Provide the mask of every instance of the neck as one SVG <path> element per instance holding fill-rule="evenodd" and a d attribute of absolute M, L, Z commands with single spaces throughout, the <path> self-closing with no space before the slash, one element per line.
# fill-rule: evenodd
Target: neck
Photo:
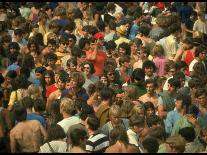
<path fill-rule="evenodd" d="M 72 116 L 66 113 L 64 113 L 62 114 L 64 119 L 67 118 L 71 117 Z"/>
<path fill-rule="evenodd" d="M 127 70 L 127 68 L 123 66 L 120 67 L 121 72 L 126 72 Z"/>
<path fill-rule="evenodd" d="M 97 132 L 90 129 L 88 131 L 89 136 L 90 135 L 92 135 L 96 133 Z"/>
<path fill-rule="evenodd" d="M 27 109 L 27 113 L 32 113 L 32 109 Z"/>

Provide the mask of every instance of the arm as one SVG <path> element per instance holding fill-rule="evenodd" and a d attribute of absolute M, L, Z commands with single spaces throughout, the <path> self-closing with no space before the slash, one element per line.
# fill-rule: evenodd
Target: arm
<path fill-rule="evenodd" d="M 46 141 L 48 136 L 47 137 L 47 133 L 44 127 L 40 124 L 40 128 L 41 134 L 42 134 L 44 138 L 44 143 Z"/>
<path fill-rule="evenodd" d="M 15 153 L 16 151 L 16 141 L 13 134 L 11 132 L 10 134 L 10 145 L 11 153 Z"/>
<path fill-rule="evenodd" d="M 165 123 L 165 129 L 167 134 L 171 134 L 173 126 L 172 121 L 172 115 L 171 117 L 170 113 L 168 113 L 167 116 Z"/>
<path fill-rule="evenodd" d="M 16 92 L 13 91 L 10 96 L 10 99 L 8 104 L 8 108 L 7 108 L 10 112 L 12 110 L 14 103 L 16 99 Z"/>
<path fill-rule="evenodd" d="M 95 60 L 97 55 L 97 49 L 98 51 L 97 43 L 95 43 L 95 48 L 91 54 L 90 55 L 88 54 L 86 55 L 88 60 Z"/>
<path fill-rule="evenodd" d="M 180 61 L 182 57 L 182 55 L 184 51 L 182 49 L 178 49 L 174 58 L 173 61 L 176 62 Z"/>
<path fill-rule="evenodd" d="M 158 100 L 158 116 L 162 118 L 166 118 L 167 114 L 167 112 L 165 111 L 163 102 L 162 97 L 159 97 Z"/>

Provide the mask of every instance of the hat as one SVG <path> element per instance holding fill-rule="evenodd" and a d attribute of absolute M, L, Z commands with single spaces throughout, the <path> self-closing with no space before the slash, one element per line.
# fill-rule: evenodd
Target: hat
<path fill-rule="evenodd" d="M 127 30 L 126 26 L 122 25 L 118 27 L 116 27 L 116 31 L 119 32 L 119 33 L 124 35 L 127 31 Z"/>
<path fill-rule="evenodd" d="M 95 34 L 94 37 L 95 39 L 104 38 L 104 34 L 99 32 Z"/>

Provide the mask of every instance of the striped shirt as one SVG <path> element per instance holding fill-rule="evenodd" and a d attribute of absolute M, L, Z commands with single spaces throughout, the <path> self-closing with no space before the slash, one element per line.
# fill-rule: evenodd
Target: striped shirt
<path fill-rule="evenodd" d="M 104 152 L 107 147 L 109 147 L 109 138 L 104 134 L 100 133 L 96 133 L 96 134 L 91 135 L 86 142 L 86 151 L 93 152 Z"/>

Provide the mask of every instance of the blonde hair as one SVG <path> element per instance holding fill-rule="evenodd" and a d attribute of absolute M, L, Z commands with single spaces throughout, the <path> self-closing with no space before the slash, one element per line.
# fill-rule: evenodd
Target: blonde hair
<path fill-rule="evenodd" d="M 32 99 L 36 100 L 34 99 L 42 99 L 43 98 L 41 92 L 40 93 L 40 88 L 34 84 L 30 84 L 32 85 L 29 85 L 28 90 L 29 95 Z"/>
<path fill-rule="evenodd" d="M 112 105 L 110 108 L 109 112 L 109 116 L 111 119 L 111 116 L 116 116 L 120 117 L 121 115 L 121 110 L 120 106 L 116 105 Z"/>
<path fill-rule="evenodd" d="M 140 111 L 143 111 L 145 116 L 145 110 L 143 105 L 139 104 L 136 105 L 135 104 L 131 111 L 131 115 L 130 113 L 131 116 L 135 114 L 136 115 L 140 115 Z"/>
<path fill-rule="evenodd" d="M 69 98 L 66 97 L 61 99 L 60 108 L 62 111 L 68 114 L 73 116 L 76 112 L 75 104 L 73 100 Z"/>
<path fill-rule="evenodd" d="M 172 136 L 168 138 L 167 137 L 166 143 L 170 145 L 171 147 L 175 148 L 178 153 L 183 153 L 185 149 L 185 141 L 183 137 L 179 135 L 176 135 Z"/>

